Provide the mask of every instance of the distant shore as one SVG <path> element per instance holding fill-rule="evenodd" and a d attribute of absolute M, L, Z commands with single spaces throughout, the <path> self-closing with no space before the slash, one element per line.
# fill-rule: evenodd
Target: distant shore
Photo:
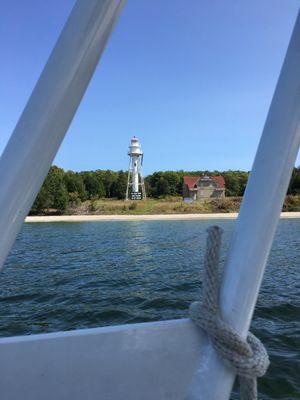
<path fill-rule="evenodd" d="M 77 222 L 100 221 L 136 221 L 159 220 L 202 220 L 225 219 L 234 219 L 238 217 L 238 213 L 207 213 L 205 214 L 170 214 L 136 215 L 72 215 L 50 216 L 28 216 L 24 221 L 28 223 L 51 222 Z M 281 212 L 281 218 L 300 218 L 300 212 Z"/>

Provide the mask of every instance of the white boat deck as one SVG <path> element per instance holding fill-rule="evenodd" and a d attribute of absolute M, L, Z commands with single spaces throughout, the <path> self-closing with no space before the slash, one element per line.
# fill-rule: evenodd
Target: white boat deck
<path fill-rule="evenodd" d="M 204 335 L 187 319 L 177 320 L 127 325 L 63 332 L 0 339 L 0 383 L 2 400 L 99 400 L 154 400 L 184 400 L 198 360 L 201 346 L 206 341 Z"/>

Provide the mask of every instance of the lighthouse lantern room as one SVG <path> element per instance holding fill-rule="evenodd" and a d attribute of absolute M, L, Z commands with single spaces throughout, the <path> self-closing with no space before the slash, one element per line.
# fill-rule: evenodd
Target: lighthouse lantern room
<path fill-rule="evenodd" d="M 129 163 L 128 177 L 126 195 L 126 200 L 141 200 L 146 198 L 145 186 L 142 174 L 143 154 L 140 143 L 137 138 L 133 136 L 130 143 L 129 147 L 128 154 L 130 158 Z"/>

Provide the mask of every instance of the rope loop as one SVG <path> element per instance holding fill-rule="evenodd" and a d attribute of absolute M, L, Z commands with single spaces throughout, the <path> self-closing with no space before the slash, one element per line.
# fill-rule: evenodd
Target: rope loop
<path fill-rule="evenodd" d="M 219 262 L 222 230 L 217 226 L 213 226 L 208 229 L 208 234 L 205 261 L 205 269 L 203 303 L 195 302 L 190 305 L 190 316 L 193 321 L 208 334 L 214 347 L 227 365 L 234 369 L 239 378 L 241 399 L 244 400 L 257 400 L 257 387 L 256 378 L 264 375 L 269 365 L 269 360 L 267 352 L 261 341 L 249 332 L 246 340 L 233 330 L 232 327 L 223 320 L 220 314 L 219 303 L 219 289 L 220 285 L 219 268 Z"/>

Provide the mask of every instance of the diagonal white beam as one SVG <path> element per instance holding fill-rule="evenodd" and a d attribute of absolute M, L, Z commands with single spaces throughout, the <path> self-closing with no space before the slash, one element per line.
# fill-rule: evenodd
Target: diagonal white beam
<path fill-rule="evenodd" d="M 300 142 L 300 16 L 298 16 L 276 88 L 256 155 L 233 236 L 225 267 L 220 299 L 223 318 L 243 336 L 246 337 L 251 321 L 265 267 L 294 165 L 296 160 Z M 205 346 L 201 347 L 201 357 L 187 399 L 192 400 L 225 400 L 229 399 L 234 379 L 234 373 L 223 364 L 208 340 Z"/>
<path fill-rule="evenodd" d="M 75 5 L 57 42 L 5 149 L 0 160 L 0 268 L 2 267 L 6 257 L 39 190 L 63 139 L 82 98 L 122 7 L 126 0 L 77 0 Z"/>

